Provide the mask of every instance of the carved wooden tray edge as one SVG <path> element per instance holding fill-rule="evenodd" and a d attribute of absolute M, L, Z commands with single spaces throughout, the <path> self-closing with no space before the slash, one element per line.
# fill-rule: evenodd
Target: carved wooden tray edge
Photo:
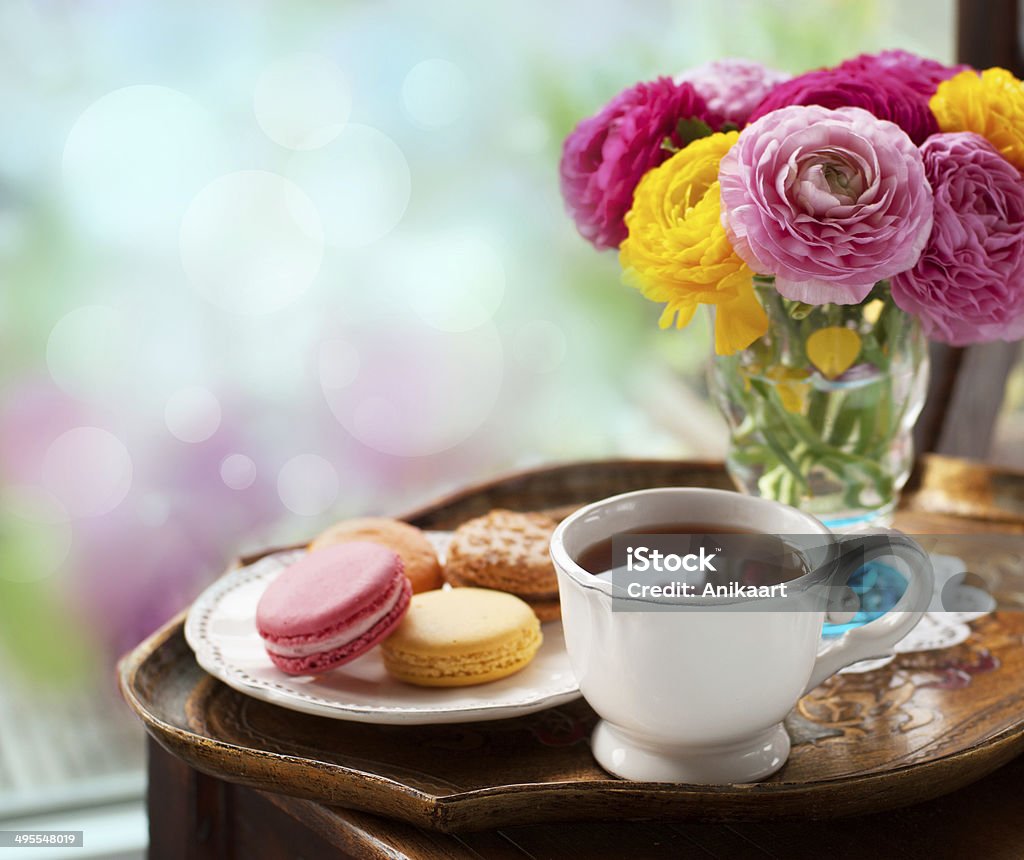
<path fill-rule="evenodd" d="M 972 783 L 1024 752 L 1024 723 L 1009 728 L 972 747 L 926 761 L 884 771 L 803 783 L 786 782 L 700 787 L 653 783 L 630 783 L 611 778 L 588 782 L 524 783 L 435 796 L 390 779 L 330 763 L 241 746 L 167 722 L 149 709 L 137 683 L 139 672 L 173 638 L 182 636 L 183 613 L 156 632 L 121 661 L 118 676 L 124 698 L 159 744 L 203 773 L 255 788 L 389 816 L 445 832 L 479 830 L 519 824 L 606 818 L 615 809 L 615 817 L 633 819 L 681 819 L 722 821 L 843 817 L 930 800 Z M 205 675 L 204 682 L 220 683 Z"/>

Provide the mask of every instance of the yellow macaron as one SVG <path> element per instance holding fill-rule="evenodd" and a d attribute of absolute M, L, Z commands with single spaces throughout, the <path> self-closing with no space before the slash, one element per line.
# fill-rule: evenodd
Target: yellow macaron
<path fill-rule="evenodd" d="M 539 620 L 528 604 L 511 594 L 488 589 L 459 588 L 426 592 L 414 595 L 407 613 L 394 633 L 382 643 L 383 658 L 388 672 L 402 681 L 422 686 L 465 686 L 484 683 L 506 677 L 524 668 L 533 658 L 541 645 L 542 637 Z"/>

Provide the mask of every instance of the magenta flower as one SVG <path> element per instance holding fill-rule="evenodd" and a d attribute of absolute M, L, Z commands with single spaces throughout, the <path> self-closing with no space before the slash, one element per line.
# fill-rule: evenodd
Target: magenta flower
<path fill-rule="evenodd" d="M 916 265 L 892 280 L 892 296 L 899 307 L 919 317 L 928 336 L 957 346 L 1000 339 L 1013 341 L 1024 337 L 1024 177 L 983 138 L 971 132 L 933 135 L 922 148 L 925 170 L 934 194 L 934 227 L 926 249 Z"/>
<path fill-rule="evenodd" d="M 763 65 L 755 61 L 737 58 L 730 58 L 710 62 L 685 71 L 676 76 L 675 82 L 689 82 L 704 99 L 711 111 L 722 116 L 725 121 L 734 123 L 738 127 L 744 127 L 753 111 L 775 86 L 792 78 L 789 74 Z"/>
<path fill-rule="evenodd" d="M 817 106 L 792 106 L 768 114 L 747 127 L 719 165 L 723 221 L 734 249 L 757 273 L 775 275 L 777 288 L 784 297 L 813 304 L 862 302 L 875 283 L 915 266 L 928 240 L 932 224 L 932 197 L 919 151 L 899 126 L 880 120 L 860 108 L 829 109 Z"/>
<path fill-rule="evenodd" d="M 963 64 L 950 66 L 901 50 L 887 50 L 876 54 L 861 54 L 840 64 L 835 70 L 863 76 L 870 82 L 882 78 L 896 79 L 927 99 L 934 95 L 939 83 L 970 67 Z"/>
<path fill-rule="evenodd" d="M 676 84 L 664 77 L 651 82 L 638 84 L 619 94 L 595 116 L 582 120 L 565 140 L 560 168 L 562 195 L 580 233 L 598 248 L 616 248 L 628 234 L 623 220 L 632 203 L 633 193 L 642 175 L 671 155 L 661 145 L 668 136 L 679 146 L 684 145 L 675 128 L 681 119 L 698 118 L 717 130 L 722 120 L 709 111 L 704 100 L 689 83 Z"/>
<path fill-rule="evenodd" d="M 939 131 L 937 121 L 930 109 L 927 98 L 896 78 L 835 70 L 819 70 L 806 73 L 782 83 L 773 89 L 750 115 L 751 122 L 779 108 L 794 105 L 818 105 L 829 108 L 852 107 L 862 108 L 878 118 L 895 123 L 905 131 L 914 143 L 919 145 L 930 135 Z"/>

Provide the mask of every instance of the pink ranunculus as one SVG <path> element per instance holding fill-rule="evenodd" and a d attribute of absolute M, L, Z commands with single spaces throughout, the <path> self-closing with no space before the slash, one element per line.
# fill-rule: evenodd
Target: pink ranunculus
<path fill-rule="evenodd" d="M 958 346 L 1001 339 L 1010 341 L 1024 338 L 1024 177 L 981 136 L 967 132 L 934 135 L 922 147 L 925 170 L 934 195 L 934 226 L 927 247 L 915 266 L 892 280 L 892 294 L 897 306 L 919 317 L 928 336 Z"/>
<path fill-rule="evenodd" d="M 894 77 L 872 76 L 838 70 L 817 70 L 798 76 L 776 86 L 749 116 L 752 122 L 769 113 L 783 107 L 795 105 L 819 105 L 826 108 L 859 107 L 879 118 L 895 123 L 905 131 L 914 143 L 919 145 L 930 135 L 939 131 L 937 121 L 928 104 L 928 99 Z"/>
<path fill-rule="evenodd" d="M 719 173 L 724 224 L 734 249 L 757 273 L 775 275 L 777 288 L 784 297 L 812 304 L 862 302 L 875 283 L 913 267 L 927 243 L 932 224 L 932 196 L 919 150 L 899 127 L 858 108 L 829 109 L 818 106 L 792 106 L 770 113 L 748 126 L 721 162 Z"/>
<path fill-rule="evenodd" d="M 705 100 L 710 110 L 722 116 L 725 121 L 734 123 L 738 127 L 744 126 L 753 111 L 774 87 L 791 78 L 789 74 L 763 65 L 755 61 L 738 58 L 729 58 L 709 62 L 685 71 L 676 76 L 675 82 L 689 82 Z"/>
<path fill-rule="evenodd" d="M 581 234 L 598 248 L 616 248 L 628 234 L 623 220 L 632 203 L 633 193 L 643 174 L 666 159 L 671 154 L 661 146 L 665 138 L 671 138 L 677 146 L 684 145 L 676 130 L 680 120 L 698 118 L 717 130 L 722 119 L 710 112 L 704 100 L 689 83 L 677 84 L 665 77 L 647 83 L 640 83 L 619 94 L 595 116 L 582 120 L 565 140 L 560 167 L 561 187 L 567 208 Z"/>
<path fill-rule="evenodd" d="M 862 54 L 845 61 L 837 66 L 836 70 L 864 76 L 869 83 L 882 78 L 895 78 L 928 99 L 933 95 L 941 82 L 970 67 L 963 64 L 948 66 L 936 61 L 919 56 L 903 50 L 884 50 L 876 54 Z"/>

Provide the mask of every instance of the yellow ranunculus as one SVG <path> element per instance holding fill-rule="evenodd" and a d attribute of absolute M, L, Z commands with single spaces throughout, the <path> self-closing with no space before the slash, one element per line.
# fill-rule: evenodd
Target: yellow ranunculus
<path fill-rule="evenodd" d="M 1024 84 L 1007 70 L 997 67 L 986 70 L 979 75 L 972 71 L 965 71 L 940 84 L 929 104 L 943 132 L 971 131 L 983 136 L 1015 167 L 1024 170 Z"/>
<path fill-rule="evenodd" d="M 675 323 L 680 329 L 690 322 L 699 304 L 715 304 L 715 344 L 718 354 L 729 354 L 746 347 L 768 330 L 767 318 L 754 292 L 751 271 L 732 249 L 721 221 L 718 169 L 720 160 L 738 138 L 738 132 L 715 134 L 696 140 L 644 175 L 635 191 L 632 207 L 624 219 L 629 233 L 619 250 L 626 283 L 640 290 L 647 299 L 667 304 L 659 322 L 663 329 Z"/>

